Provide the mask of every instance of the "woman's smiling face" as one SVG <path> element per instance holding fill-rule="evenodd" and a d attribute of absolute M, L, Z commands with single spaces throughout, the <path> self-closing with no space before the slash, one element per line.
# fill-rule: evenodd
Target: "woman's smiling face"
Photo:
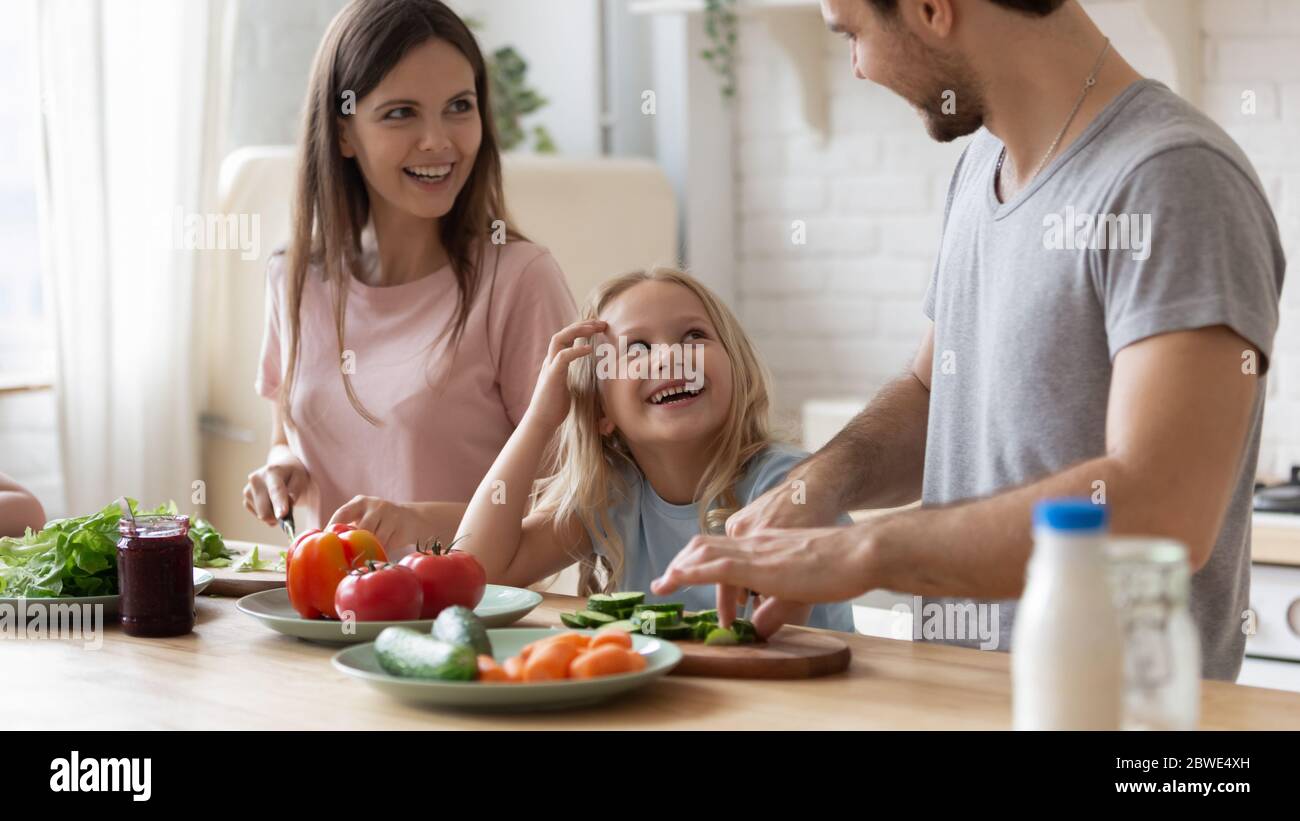
<path fill-rule="evenodd" d="M 462 53 L 445 40 L 431 39 L 410 50 L 367 96 L 355 102 L 355 113 L 341 118 L 340 149 L 344 156 L 355 158 L 364 177 L 373 207 L 377 198 L 416 217 L 435 219 L 447 215 L 472 171 L 482 140 L 482 126 L 472 66 Z"/>
<path fill-rule="evenodd" d="M 643 281 L 614 298 L 600 313 L 609 328 L 592 342 L 618 346 L 620 336 L 626 339 L 625 373 L 634 374 L 636 365 L 650 372 L 650 378 L 604 378 L 597 382 L 604 415 L 603 428 L 617 428 L 631 447 L 706 442 L 724 425 L 732 397 L 731 361 L 701 300 L 688 289 L 674 282 Z M 648 366 L 659 366 L 657 374 Z"/>

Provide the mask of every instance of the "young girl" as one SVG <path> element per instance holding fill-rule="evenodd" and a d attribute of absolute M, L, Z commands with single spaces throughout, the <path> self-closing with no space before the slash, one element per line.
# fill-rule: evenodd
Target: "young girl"
<path fill-rule="evenodd" d="M 273 445 L 266 465 L 248 476 L 244 503 L 253 514 L 271 526 L 293 509 L 298 529 L 347 520 L 373 531 L 395 556 L 419 539 L 453 530 L 474 489 L 524 414 L 550 337 L 576 317 L 576 308 L 555 259 L 511 229 L 503 200 L 500 165 L 483 56 L 465 24 L 439 0 L 353 0 L 332 22 L 316 57 L 306 101 L 291 245 L 269 264 L 267 323 L 257 391 L 274 402 Z"/>
<path fill-rule="evenodd" d="M 527 412 L 472 498 L 458 531 L 459 546 L 479 558 L 491 582 L 524 587 L 581 562 L 583 593 L 620 589 L 650 592 L 650 584 L 695 534 L 721 531 L 727 516 L 781 481 L 805 453 L 774 442 L 769 433 L 767 379 L 749 341 L 733 315 L 717 297 L 689 275 L 670 269 L 631 273 L 606 282 L 591 296 L 580 320 L 554 336 Z M 841 603 L 812 608 L 792 603 L 789 621 L 852 631 L 851 607 Z M 697 610 L 716 606 L 713 587 L 680 590 L 671 598 Z M 531 488 L 550 446 L 558 471 Z"/>

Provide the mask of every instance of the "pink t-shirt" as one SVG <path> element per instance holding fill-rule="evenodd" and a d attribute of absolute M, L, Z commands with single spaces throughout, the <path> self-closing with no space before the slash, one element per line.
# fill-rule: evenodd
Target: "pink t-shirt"
<path fill-rule="evenodd" d="M 454 321 L 458 292 L 450 266 L 418 280 L 390 287 L 370 287 L 351 277 L 344 332 L 345 360 L 340 362 L 331 287 L 310 270 L 302 297 L 299 363 L 290 404 L 294 424 L 287 426 L 288 444 L 310 473 L 312 487 L 295 505 L 294 516 L 299 532 L 327 521 L 336 509 L 355 495 L 370 495 L 393 501 L 468 501 L 526 410 L 552 334 L 576 319 L 576 307 L 563 274 L 548 251 L 529 242 L 487 246 L 480 284 L 452 368 L 440 367 L 450 358 L 452 343 L 447 337 L 432 347 L 439 333 Z M 256 391 L 271 400 L 277 396 L 288 351 L 286 303 L 287 255 L 277 253 L 268 264 L 267 320 Z M 350 363 L 353 386 L 364 407 L 380 421 L 378 428 L 361 417 L 348 401 L 339 369 Z"/>

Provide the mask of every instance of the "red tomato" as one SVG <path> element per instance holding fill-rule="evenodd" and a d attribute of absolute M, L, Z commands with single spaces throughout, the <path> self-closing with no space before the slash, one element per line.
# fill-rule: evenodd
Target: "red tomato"
<path fill-rule="evenodd" d="M 338 585 L 335 595 L 335 607 L 341 618 L 346 618 L 350 612 L 356 621 L 395 621 L 420 619 L 423 597 L 421 582 L 409 568 L 398 565 L 372 562 L 350 572 Z"/>
<path fill-rule="evenodd" d="M 417 551 L 402 558 L 399 564 L 412 570 L 421 582 L 424 595 L 421 619 L 435 618 L 445 608 L 454 605 L 460 605 L 472 609 L 481 601 L 486 587 L 486 573 L 477 560 L 470 554 L 448 547 L 445 552 L 438 541 L 434 540 L 430 546 L 417 546 Z"/>

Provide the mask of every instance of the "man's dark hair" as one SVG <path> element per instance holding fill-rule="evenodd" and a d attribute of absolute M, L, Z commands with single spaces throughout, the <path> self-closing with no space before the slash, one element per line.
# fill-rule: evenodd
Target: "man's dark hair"
<path fill-rule="evenodd" d="M 1066 0 L 988 0 L 994 4 L 1033 16 L 1047 16 L 1063 5 Z M 879 12 L 891 14 L 897 10 L 897 0 L 869 0 Z"/>

